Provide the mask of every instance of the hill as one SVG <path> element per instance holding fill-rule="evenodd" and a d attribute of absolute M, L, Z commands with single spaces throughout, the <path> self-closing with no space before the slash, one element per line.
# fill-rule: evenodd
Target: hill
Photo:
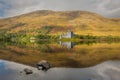
<path fill-rule="evenodd" d="M 48 34 L 55 35 L 63 33 L 69 30 L 70 30 L 76 33 L 76 34 L 89 35 L 106 36 L 111 35 L 116 36 L 120 36 L 120 19 L 111 19 L 103 17 L 102 16 L 95 13 L 84 11 L 57 11 L 43 10 L 39 10 L 41 11 L 30 12 L 32 13 L 25 14 L 18 16 L 8 18 L 4 19 L 0 19 L 0 33 L 4 32 L 7 33 L 22 33 L 35 35 L 40 34 Z"/>

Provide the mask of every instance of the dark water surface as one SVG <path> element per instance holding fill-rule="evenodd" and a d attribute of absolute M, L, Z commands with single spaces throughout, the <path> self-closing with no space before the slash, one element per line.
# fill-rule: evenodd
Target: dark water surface
<path fill-rule="evenodd" d="M 35 68 L 31 67 L 16 63 L 7 61 L 0 60 L 0 80 L 120 80 L 120 61 L 107 61 L 96 66 L 87 68 L 52 68 L 45 72 L 44 71 L 40 71 Z M 23 72 L 24 68 L 28 68 L 33 70 L 33 74 L 27 75 Z"/>

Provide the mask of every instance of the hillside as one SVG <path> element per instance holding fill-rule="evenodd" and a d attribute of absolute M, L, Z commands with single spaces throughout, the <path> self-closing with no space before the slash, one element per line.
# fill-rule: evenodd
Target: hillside
<path fill-rule="evenodd" d="M 93 13 L 85 11 L 55 11 L 43 10 L 39 10 L 41 11 L 30 12 L 32 13 L 24 14 L 19 16 L 3 19 L 0 20 L 0 32 L 13 33 L 18 33 L 35 34 L 33 35 L 42 34 L 56 34 L 54 35 L 58 34 L 63 33 L 69 30 L 73 31 L 77 34 L 88 35 L 86 34 L 92 35 L 103 36 L 111 35 L 116 36 L 120 36 L 120 19 L 111 19 L 103 17 L 102 16 L 95 13 Z"/>

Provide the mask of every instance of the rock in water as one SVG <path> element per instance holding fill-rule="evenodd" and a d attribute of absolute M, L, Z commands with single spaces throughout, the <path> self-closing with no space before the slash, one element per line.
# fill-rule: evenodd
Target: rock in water
<path fill-rule="evenodd" d="M 32 74 L 33 72 L 33 71 L 27 68 L 25 68 L 24 71 L 26 74 Z"/>
<path fill-rule="evenodd" d="M 51 68 L 51 65 L 45 60 L 40 61 L 37 65 L 37 68 L 40 70 L 47 70 Z"/>

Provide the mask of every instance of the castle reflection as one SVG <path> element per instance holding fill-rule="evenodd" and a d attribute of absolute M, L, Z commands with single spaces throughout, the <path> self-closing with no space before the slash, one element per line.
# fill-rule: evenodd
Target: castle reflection
<path fill-rule="evenodd" d="M 75 42 L 63 42 L 61 41 L 59 42 L 61 46 L 64 46 L 68 48 L 68 49 L 72 49 L 76 44 Z"/>

